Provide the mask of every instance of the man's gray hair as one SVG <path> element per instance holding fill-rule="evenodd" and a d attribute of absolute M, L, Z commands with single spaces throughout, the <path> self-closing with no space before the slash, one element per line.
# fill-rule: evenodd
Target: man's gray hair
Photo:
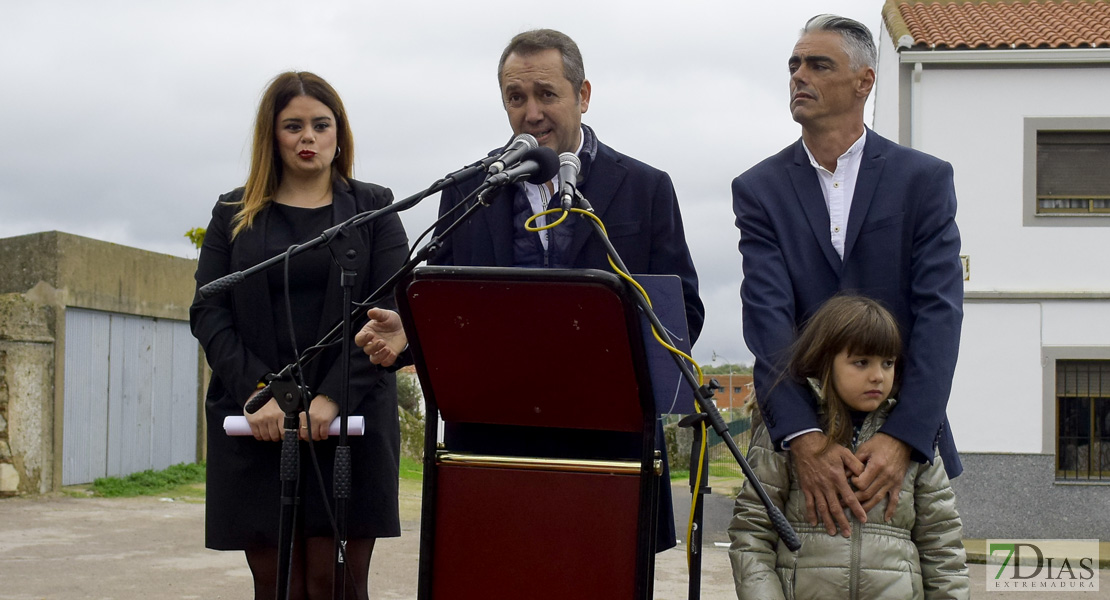
<path fill-rule="evenodd" d="M 576 93 L 580 90 L 585 79 L 583 60 L 577 44 L 567 35 L 553 29 L 537 29 L 518 34 L 509 43 L 504 50 L 498 65 L 498 81 L 501 85 L 503 67 L 509 55 L 515 53 L 520 56 L 530 55 L 554 48 L 560 52 L 563 63 L 564 76 L 572 85 Z"/>
<path fill-rule="evenodd" d="M 877 65 L 877 49 L 871 32 L 864 24 L 848 18 L 830 14 L 823 14 L 812 17 L 801 31 L 802 35 L 817 31 L 827 31 L 839 34 L 843 41 L 843 46 L 851 62 L 850 67 L 855 71 L 865 66 L 875 69 Z"/>

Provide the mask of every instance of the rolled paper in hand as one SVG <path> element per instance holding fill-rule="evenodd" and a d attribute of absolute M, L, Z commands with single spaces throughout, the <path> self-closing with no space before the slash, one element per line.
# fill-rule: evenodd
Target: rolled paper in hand
<path fill-rule="evenodd" d="M 225 431 L 228 436 L 251 436 L 252 432 L 245 416 L 226 416 L 224 422 L 224 427 Z M 363 416 L 356 415 L 348 417 L 348 436 L 360 436 L 364 434 L 365 425 Z M 340 421 L 338 417 L 332 421 L 329 430 L 329 436 L 337 436 L 340 432 Z"/>

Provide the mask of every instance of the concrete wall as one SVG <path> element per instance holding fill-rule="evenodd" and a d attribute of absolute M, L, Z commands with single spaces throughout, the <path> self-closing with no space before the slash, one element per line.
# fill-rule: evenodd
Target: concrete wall
<path fill-rule="evenodd" d="M 41 493 L 49 490 L 53 479 L 54 464 L 52 458 L 54 404 L 53 400 L 54 344 L 49 328 L 51 308 L 35 304 L 18 294 L 0 294 L 0 495 L 23 493 Z"/>
<path fill-rule="evenodd" d="M 154 318 L 187 321 L 194 285 L 195 260 L 169 256 L 59 232 L 48 232 L 0 239 L 0 425 L 0 494 L 40 492 L 56 489 L 61 481 L 62 406 L 64 396 L 65 316 L 68 306 Z"/>
<path fill-rule="evenodd" d="M 995 538 L 1090 539 L 1110 540 L 1110 489 L 1107 485 L 1061 484 L 1054 481 L 1055 457 L 1049 455 L 995 454 L 960 453 L 965 472 L 952 482 L 963 524 L 965 538 Z"/>

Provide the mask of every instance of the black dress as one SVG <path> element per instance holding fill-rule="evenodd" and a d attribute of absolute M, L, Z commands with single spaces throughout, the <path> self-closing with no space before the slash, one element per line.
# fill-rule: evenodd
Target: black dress
<path fill-rule="evenodd" d="M 207 451 L 206 547 L 221 550 L 238 550 L 276 546 L 280 496 L 279 468 L 281 443 L 224 435 L 223 418 L 243 414 L 242 407 L 262 377 L 278 370 L 294 359 L 293 340 L 301 351 L 317 341 L 341 319 L 343 310 L 338 268 L 325 249 L 299 254 L 290 263 L 290 294 L 294 326 L 293 336 L 289 336 L 282 265 L 245 280 L 228 293 L 207 299 L 194 298 L 190 321 L 213 372 L 206 399 Z M 391 537 L 400 535 L 397 502 L 399 439 L 395 380 L 392 374 L 370 364 L 360 349 L 352 344 L 350 414 L 364 416 L 367 430 L 364 436 L 351 436 L 352 492 L 348 507 L 348 539 Z M 324 229 L 363 211 L 387 206 L 393 198 L 386 188 L 351 180 L 333 184 L 333 205 L 318 209 L 301 209 L 271 204 L 257 214 L 253 226 L 230 241 L 231 221 L 242 189 L 221 196 L 206 234 L 196 275 L 198 287 L 230 272 L 241 271 L 284 250 L 292 243 L 313 239 Z M 359 259 L 353 297 L 362 301 L 399 268 L 407 252 L 407 241 L 399 217 L 391 215 L 352 232 L 351 241 Z M 332 531 L 306 442 L 301 442 L 301 503 L 298 510 L 300 535 L 331 537 Z M 343 389 L 339 344 L 334 344 L 304 370 L 311 393 L 338 399 Z M 314 444 L 330 505 L 336 437 Z M 380 306 L 392 307 L 392 293 Z"/>

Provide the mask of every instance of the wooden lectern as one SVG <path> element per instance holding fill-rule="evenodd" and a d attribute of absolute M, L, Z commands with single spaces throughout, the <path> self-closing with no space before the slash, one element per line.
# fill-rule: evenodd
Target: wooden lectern
<path fill-rule="evenodd" d="M 622 281 L 612 274 L 594 270 L 428 267 L 415 270 L 398 288 L 397 300 L 423 389 L 427 410 L 418 597 L 424 600 L 605 598 L 647 600 L 652 598 L 657 489 L 661 464 L 654 447 L 655 412 L 639 317 Z M 436 446 L 439 421 L 445 428 L 444 444 Z"/>

